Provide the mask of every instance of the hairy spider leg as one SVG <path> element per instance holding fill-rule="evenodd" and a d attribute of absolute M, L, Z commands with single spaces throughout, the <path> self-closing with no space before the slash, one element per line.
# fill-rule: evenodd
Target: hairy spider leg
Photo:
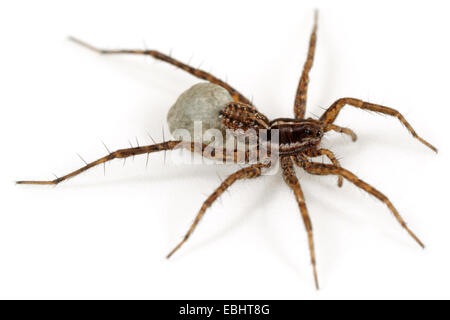
<path fill-rule="evenodd" d="M 313 63 L 316 44 L 317 32 L 318 12 L 319 11 L 315 10 L 314 17 L 314 24 L 312 32 L 310 36 L 309 48 L 306 61 L 304 64 L 302 73 L 299 82 L 297 90 L 295 99 L 294 112 L 295 118 L 299 119 L 303 119 L 305 115 L 306 106 L 307 94 L 309 79 L 309 73 L 312 67 Z"/>
<path fill-rule="evenodd" d="M 352 98 L 341 98 L 336 101 L 324 112 L 319 120 L 326 124 L 330 124 L 334 122 L 342 108 L 347 105 L 366 110 L 374 111 L 380 113 L 392 116 L 397 118 L 408 130 L 412 135 L 422 143 L 437 153 L 438 150 L 432 145 L 420 137 L 406 120 L 400 112 L 394 109 L 384 106 L 363 101 L 358 99 Z"/>
<path fill-rule="evenodd" d="M 186 242 L 193 232 L 204 215 L 206 211 L 220 195 L 224 193 L 232 184 L 238 180 L 243 179 L 250 179 L 255 178 L 261 176 L 262 171 L 264 168 L 268 168 L 271 164 L 263 163 L 258 163 L 239 170 L 235 172 L 226 178 L 214 192 L 205 200 L 188 231 L 183 238 L 178 244 L 166 257 L 169 258 Z"/>
<path fill-rule="evenodd" d="M 374 196 L 385 204 L 393 214 L 397 220 L 400 224 L 419 245 L 423 248 L 425 247 L 424 245 L 414 233 L 408 228 L 406 223 L 400 215 L 397 210 L 386 196 L 372 186 L 361 180 L 357 176 L 351 172 L 341 167 L 338 167 L 334 165 L 318 163 L 306 160 L 302 162 L 302 166 L 308 173 L 318 175 L 338 175 L 343 177 L 358 187 L 370 194 Z"/>
<path fill-rule="evenodd" d="M 357 140 L 357 136 L 352 130 L 348 128 L 342 127 L 332 124 L 331 125 L 330 123 L 325 126 L 325 131 L 334 131 L 339 133 L 343 133 L 349 135 L 352 139 L 353 143 L 354 142 Z"/>
<path fill-rule="evenodd" d="M 317 273 L 316 266 L 315 254 L 313 236 L 312 225 L 307 209 L 302 189 L 298 180 L 296 176 L 292 160 L 290 156 L 287 156 L 280 159 L 283 177 L 286 183 L 293 191 L 300 209 L 300 212 L 307 232 L 309 245 L 310 255 L 311 261 L 313 268 L 313 272 L 316 289 L 319 290 L 319 286 Z"/>
<path fill-rule="evenodd" d="M 152 50 L 127 49 L 109 50 L 101 49 L 93 46 L 85 42 L 73 37 L 69 37 L 70 40 L 84 47 L 94 51 L 101 54 L 130 54 L 149 55 L 158 60 L 164 61 L 181 69 L 191 74 L 198 78 L 208 81 L 212 83 L 220 86 L 227 90 L 236 102 L 242 102 L 247 104 L 252 105 L 251 101 L 230 85 L 209 73 L 203 70 L 190 66 L 175 59 L 158 51 Z"/>
<path fill-rule="evenodd" d="M 306 154 L 310 157 L 318 157 L 323 155 L 327 157 L 332 163 L 334 165 L 337 167 L 340 167 L 340 164 L 333 152 L 327 149 L 310 149 L 312 150 L 308 150 Z M 342 187 L 343 181 L 343 180 L 342 176 L 338 176 L 338 187 Z"/>
<path fill-rule="evenodd" d="M 16 184 L 29 184 L 52 185 L 56 185 L 63 181 L 73 177 L 91 168 L 114 159 L 122 158 L 124 159 L 128 157 L 143 154 L 149 154 L 155 152 L 178 149 L 181 148 L 187 149 L 191 151 L 200 153 L 207 158 L 217 160 L 237 162 L 241 158 L 236 150 L 231 154 L 220 148 L 216 148 L 203 144 L 193 142 L 173 141 L 164 142 L 152 145 L 123 149 L 112 152 L 105 156 L 87 164 L 75 171 L 53 180 L 43 181 L 17 181 Z M 248 151 L 245 155 L 245 160 L 248 161 Z"/>

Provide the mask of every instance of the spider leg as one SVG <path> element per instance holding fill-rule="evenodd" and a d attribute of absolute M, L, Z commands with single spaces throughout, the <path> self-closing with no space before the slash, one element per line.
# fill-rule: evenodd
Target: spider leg
<path fill-rule="evenodd" d="M 346 179 L 351 182 L 358 187 L 377 198 L 385 204 L 393 214 L 397 220 L 400 224 L 419 245 L 424 249 L 424 245 L 412 231 L 408 228 L 406 223 L 400 215 L 397 210 L 386 196 L 372 186 L 361 180 L 353 173 L 343 168 L 332 165 L 313 162 L 307 161 L 303 161 L 303 168 L 308 172 L 312 174 L 321 175 L 338 175 L 342 176 Z"/>
<path fill-rule="evenodd" d="M 295 118 L 299 119 L 303 119 L 305 114 L 306 106 L 307 94 L 309 79 L 309 72 L 312 68 L 314 57 L 316 42 L 317 25 L 318 15 L 317 9 L 314 14 L 314 24 L 312 32 L 310 36 L 309 48 L 306 61 L 303 67 L 302 75 L 301 75 L 296 94 L 295 101 L 294 110 Z"/>
<path fill-rule="evenodd" d="M 248 179 L 255 178 L 260 176 L 263 168 L 269 167 L 269 165 L 265 163 L 259 163 L 239 170 L 227 177 L 213 193 L 205 200 L 187 233 L 185 235 L 182 240 L 178 244 L 166 257 L 169 258 L 186 242 L 193 232 L 204 215 L 206 211 L 218 197 L 226 191 L 232 184 L 238 180 L 243 179 Z"/>
<path fill-rule="evenodd" d="M 343 133 L 348 135 L 351 136 L 353 142 L 355 142 L 357 140 L 357 136 L 352 130 L 348 128 L 342 127 L 332 124 L 327 124 L 325 127 L 325 131 L 334 131 L 339 133 Z"/>
<path fill-rule="evenodd" d="M 340 167 L 339 161 L 338 161 L 333 152 L 327 149 L 315 149 L 308 151 L 306 154 L 310 157 L 318 157 L 323 155 L 327 157 L 332 163 L 335 167 Z M 338 178 L 338 187 L 342 187 L 343 181 L 343 177 L 339 175 Z M 294 160 L 297 165 L 301 166 L 299 161 L 301 161 L 302 160 L 297 160 L 297 157 L 295 157 Z"/>
<path fill-rule="evenodd" d="M 125 49 L 111 50 L 107 50 L 98 48 L 91 45 L 85 42 L 73 37 L 69 37 L 69 41 L 70 40 L 84 47 L 101 54 L 130 54 L 149 55 L 158 60 L 164 61 L 181 69 L 185 71 L 198 78 L 208 81 L 212 83 L 220 86 L 227 90 L 236 102 L 242 102 L 247 104 L 252 105 L 251 101 L 244 96 L 237 90 L 225 82 L 205 71 L 197 68 L 192 67 L 158 51 L 152 50 Z"/>
<path fill-rule="evenodd" d="M 310 252 L 311 262 L 313 267 L 313 271 L 316 288 L 319 289 L 318 279 L 316 267 L 315 254 L 313 236 L 312 225 L 307 209 L 305 202 L 303 193 L 299 182 L 296 176 L 292 161 L 290 157 L 283 157 L 280 159 L 283 176 L 286 183 L 293 191 L 299 206 L 302 218 L 308 235 L 308 239 Z"/>
<path fill-rule="evenodd" d="M 219 159 L 223 161 L 231 160 L 231 161 L 236 162 L 240 159 L 236 150 L 233 154 L 225 153 L 221 148 L 214 148 L 207 145 L 193 142 L 171 141 L 145 146 L 123 149 L 112 152 L 105 156 L 87 164 L 75 171 L 53 180 L 43 181 L 17 181 L 16 184 L 29 184 L 52 185 L 56 185 L 63 181 L 73 177 L 91 168 L 114 159 L 122 158 L 124 159 L 128 157 L 143 154 L 149 154 L 154 152 L 178 149 L 179 148 L 184 148 L 189 150 L 192 152 L 196 152 L 200 153 L 205 157 L 212 159 Z M 248 154 L 244 155 L 247 161 Z"/>
<path fill-rule="evenodd" d="M 431 149 L 437 153 L 437 149 L 432 145 L 417 135 L 417 134 L 412 127 L 406 120 L 400 112 L 394 109 L 380 105 L 374 104 L 357 99 L 353 98 L 341 98 L 335 102 L 324 112 L 320 118 L 320 120 L 326 124 L 330 124 L 334 122 L 342 108 L 347 105 L 366 110 L 374 111 L 380 113 L 396 117 L 409 131 L 414 137 Z"/>

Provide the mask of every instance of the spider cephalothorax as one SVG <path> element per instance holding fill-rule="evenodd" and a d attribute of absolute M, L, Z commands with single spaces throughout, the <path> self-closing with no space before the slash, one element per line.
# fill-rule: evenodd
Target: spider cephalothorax
<path fill-rule="evenodd" d="M 317 148 L 323 136 L 324 128 L 320 122 L 308 119 L 306 120 L 282 118 L 278 118 L 270 122 L 269 135 L 270 138 L 272 136 L 271 131 L 278 130 L 279 140 L 279 153 L 281 156 L 292 155 L 305 152 L 309 150 Z"/>
<path fill-rule="evenodd" d="M 317 17 L 316 13 L 314 26 L 311 34 L 308 53 L 299 82 L 294 105 L 294 119 L 280 118 L 271 121 L 256 109 L 245 96 L 225 82 L 202 70 L 190 66 L 154 50 L 105 50 L 96 48 L 72 37 L 71 40 L 101 54 L 139 54 L 148 55 L 176 66 L 197 77 L 226 89 L 234 101 L 227 104 L 220 112 L 223 127 L 245 134 L 252 129 L 258 135 L 263 129 L 266 133 L 266 140 L 272 143 L 274 134 L 279 136 L 273 146 L 278 150 L 276 161 L 280 161 L 282 173 L 285 182 L 292 190 L 298 203 L 302 219 L 306 228 L 316 287 L 318 288 L 318 282 L 312 228 L 303 193 L 294 169 L 294 164 L 311 174 L 320 175 L 334 175 L 338 177 L 338 185 L 341 186 L 344 178 L 358 187 L 382 201 L 393 214 L 399 223 L 420 246 L 425 247 L 408 227 L 394 206 L 386 196 L 351 172 L 341 167 L 332 151 L 319 147 L 323 134 L 330 130 L 347 134 L 356 142 L 356 136 L 352 130 L 335 125 L 334 123 L 341 109 L 346 105 L 396 117 L 409 131 L 417 139 L 435 152 L 438 150 L 420 137 L 402 115 L 394 109 L 353 98 L 342 98 L 335 101 L 322 115 L 319 119 L 305 119 L 306 101 L 310 70 L 313 62 L 316 41 Z M 155 152 L 185 148 L 193 152 L 199 152 L 205 157 L 222 160 L 238 162 L 237 150 L 227 151 L 195 142 L 174 140 L 150 145 L 118 150 L 98 159 L 75 171 L 53 180 L 45 181 L 18 181 L 19 184 L 41 184 L 54 185 L 77 175 L 95 166 L 117 158 L 124 158 L 140 154 L 149 154 Z M 189 230 L 178 245 L 169 253 L 168 258 L 186 242 L 211 204 L 237 180 L 255 178 L 261 176 L 263 171 L 271 166 L 272 162 L 261 156 L 258 162 L 247 166 L 237 171 L 225 179 L 215 191 L 205 200 Z M 311 157 L 326 156 L 332 164 L 311 161 Z M 258 144 L 256 150 L 260 152 L 262 147 Z"/>

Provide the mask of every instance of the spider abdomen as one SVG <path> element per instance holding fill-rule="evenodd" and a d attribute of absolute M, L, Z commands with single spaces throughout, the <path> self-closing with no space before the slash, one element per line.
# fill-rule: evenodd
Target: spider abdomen
<path fill-rule="evenodd" d="M 257 136 L 259 134 L 259 130 L 264 129 L 268 129 L 269 125 L 269 121 L 266 116 L 261 113 L 254 107 L 250 105 L 238 102 L 232 102 L 228 103 L 224 109 L 220 111 L 220 115 L 222 123 L 224 127 L 233 131 L 237 130 L 241 130 L 245 133 L 252 128 Z"/>

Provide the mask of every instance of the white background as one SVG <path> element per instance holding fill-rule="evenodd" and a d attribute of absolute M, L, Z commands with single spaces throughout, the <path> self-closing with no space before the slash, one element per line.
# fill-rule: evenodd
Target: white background
<path fill-rule="evenodd" d="M 0 175 L 0 298 L 321 298 L 447 298 L 450 281 L 448 185 L 448 141 L 450 52 L 448 8 L 445 2 L 378 2 L 371 6 L 357 2 L 339 2 L 339 6 L 323 2 L 300 4 L 296 1 L 188 1 L 5 1 L 0 4 L 0 135 L 2 140 Z M 189 242 L 169 261 L 164 258 L 185 233 L 201 204 L 225 176 L 236 170 L 237 166 L 175 165 L 168 156 L 165 165 L 163 154 L 153 154 L 146 170 L 144 156 L 108 164 L 105 177 L 101 166 L 56 187 L 13 185 L 16 179 L 53 179 L 52 172 L 60 176 L 83 164 L 75 153 L 90 161 L 105 154 L 102 139 L 110 149 L 124 148 L 137 137 L 141 144 L 150 143 L 146 131 L 160 141 L 167 111 L 181 92 L 200 81 L 171 66 L 140 56 L 99 56 L 65 40 L 69 34 L 107 48 L 153 48 L 190 62 L 223 77 L 249 97 L 269 118 L 291 116 L 296 86 L 306 54 L 314 7 L 320 8 L 317 52 L 311 76 L 307 116 L 318 115 L 338 97 L 351 96 L 399 109 L 421 135 L 439 148 L 437 155 L 412 138 L 398 120 L 349 108 L 343 111 L 336 124 L 352 127 L 360 137 L 356 144 L 346 137 L 330 133 L 323 144 L 336 152 L 343 165 L 387 195 L 428 248 L 422 251 L 399 225 L 382 203 L 345 181 L 342 190 L 336 187 L 336 178 L 311 176 L 298 169 L 313 224 L 321 291 L 315 291 L 305 232 L 294 197 L 279 175 L 236 183 L 207 213 Z"/>

